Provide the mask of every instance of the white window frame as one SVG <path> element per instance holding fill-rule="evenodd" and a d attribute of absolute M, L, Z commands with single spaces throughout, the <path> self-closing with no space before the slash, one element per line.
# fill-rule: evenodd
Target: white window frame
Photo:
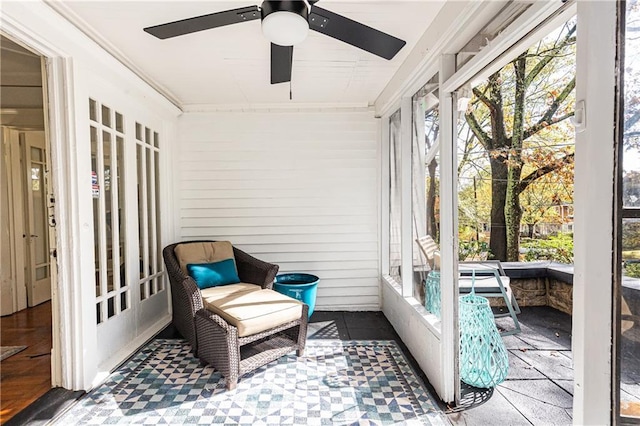
<path fill-rule="evenodd" d="M 576 98 L 576 136 L 574 217 L 574 284 L 572 341 L 574 372 L 574 390 L 573 419 L 575 424 L 616 424 L 612 395 L 613 377 L 612 373 L 613 307 L 614 247 L 613 232 L 615 196 L 614 191 L 615 136 L 616 70 L 617 2 L 599 2 L 577 1 L 578 28 Z"/>
<path fill-rule="evenodd" d="M 473 78 L 483 78 L 505 65 L 518 49 L 522 50 L 540 39 L 574 15 L 578 16 L 579 26 L 576 101 L 592 99 L 588 109 L 577 111 L 578 130 L 575 166 L 576 185 L 575 206 L 580 212 L 574 224 L 576 253 L 574 268 L 574 303 L 573 342 L 575 385 L 573 413 L 575 423 L 610 423 L 614 421 L 612 394 L 612 366 L 613 266 L 612 252 L 613 242 L 613 145 L 601 141 L 613 141 L 615 69 L 616 2 L 594 2 L 578 0 L 574 2 L 536 2 L 478 54 L 454 73 L 448 72 L 454 60 L 446 54 L 437 61 L 441 69 L 440 97 L 441 121 L 440 145 L 441 151 L 441 217 L 446 220 L 441 222 L 442 280 L 454 282 L 457 259 L 457 230 L 455 222 L 447 217 L 447 212 L 455 212 L 456 199 L 447 199 L 447 194 L 455 195 L 455 159 L 451 158 L 454 134 L 449 128 L 455 117 L 454 91 Z M 450 393 L 447 383 L 457 383 L 457 370 L 445 361 L 452 360 L 456 353 L 457 335 L 453 330 L 453 310 L 443 310 L 442 329 L 442 348 L 445 390 L 438 393 L 445 401 Z M 389 85 L 399 87 L 396 99 L 407 98 L 428 81 L 426 69 L 433 64 L 433 60 L 421 70 L 414 71 L 407 83 Z M 455 285 L 443 292 L 443 305 L 455 302 Z M 380 111 L 387 111 L 394 97 L 386 93 L 381 96 Z M 383 233 L 383 248 L 388 242 L 388 234 Z M 596 175 L 590 165 L 600 164 Z M 407 309 L 414 308 L 407 297 Z M 412 258 L 404 256 L 403 263 Z M 382 203 L 383 211 L 389 203 Z M 383 230 L 388 222 L 382 222 Z M 441 112 L 446 107 L 449 113 Z"/>

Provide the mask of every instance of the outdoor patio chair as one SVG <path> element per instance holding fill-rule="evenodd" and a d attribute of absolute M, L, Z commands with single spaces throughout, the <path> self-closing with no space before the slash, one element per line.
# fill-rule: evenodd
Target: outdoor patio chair
<path fill-rule="evenodd" d="M 230 390 L 236 387 L 239 377 L 295 350 L 298 356 L 302 356 L 306 342 L 308 315 L 308 306 L 292 298 L 273 291 L 272 286 L 279 266 L 255 258 L 226 242 L 206 241 L 193 241 L 168 245 L 163 251 L 164 258 L 171 284 L 173 323 L 177 329 L 189 343 L 203 365 L 210 364 L 227 379 L 226 387 Z M 200 289 L 196 281 L 188 272 L 195 265 L 209 265 L 234 258 L 238 277 L 241 282 Z"/>
<path fill-rule="evenodd" d="M 517 316 L 521 312 L 516 299 L 510 286 L 510 279 L 505 273 L 499 260 L 484 260 L 482 261 L 464 261 L 459 263 L 459 277 L 458 281 L 460 294 L 467 294 L 471 291 L 472 283 L 472 276 L 475 270 L 475 281 L 474 285 L 475 293 L 481 296 L 489 298 L 502 298 L 508 311 L 507 313 L 494 313 L 494 317 L 510 316 L 514 324 L 514 328 L 510 330 L 501 331 L 501 335 L 509 335 L 522 332 Z M 434 263 L 437 258 L 438 248 L 437 244 L 430 235 L 426 235 L 415 240 L 428 261 L 431 268 L 435 268 Z"/>
<path fill-rule="evenodd" d="M 434 270 L 434 255 L 438 250 L 437 244 L 433 238 L 429 235 L 424 235 L 426 236 L 421 237 L 416 240 L 418 246 L 424 255 L 430 268 Z"/>

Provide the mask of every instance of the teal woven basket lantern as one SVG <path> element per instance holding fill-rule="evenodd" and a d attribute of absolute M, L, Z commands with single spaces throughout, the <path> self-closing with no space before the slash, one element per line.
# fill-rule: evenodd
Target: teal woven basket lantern
<path fill-rule="evenodd" d="M 460 297 L 459 302 L 460 342 L 460 379 L 469 385 L 480 388 L 492 388 L 505 380 L 508 374 L 508 354 L 495 323 L 488 299 L 475 295 L 473 285 L 475 281 L 475 273 L 472 279 L 472 289 L 470 294 Z"/>
<path fill-rule="evenodd" d="M 440 272 L 435 270 L 429 272 L 425 281 L 425 308 L 430 312 L 439 318 L 441 314 L 441 295 Z"/>

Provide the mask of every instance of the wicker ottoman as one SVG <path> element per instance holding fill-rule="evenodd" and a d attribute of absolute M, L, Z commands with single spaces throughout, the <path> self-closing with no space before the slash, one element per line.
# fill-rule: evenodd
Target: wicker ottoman
<path fill-rule="evenodd" d="M 300 302 L 269 289 L 247 292 L 216 300 L 204 300 L 205 307 L 197 312 L 195 318 L 197 341 L 197 355 L 203 365 L 210 365 L 220 372 L 227 380 L 226 389 L 231 390 L 236 387 L 239 377 L 287 354 L 295 350 L 298 356 L 303 356 L 306 340 L 308 316 L 308 306 Z"/>

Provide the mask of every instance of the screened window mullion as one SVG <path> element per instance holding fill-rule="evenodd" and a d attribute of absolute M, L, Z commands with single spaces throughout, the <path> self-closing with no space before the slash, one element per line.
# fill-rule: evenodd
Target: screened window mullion
<path fill-rule="evenodd" d="M 150 220 L 148 229 L 149 235 L 149 249 L 152 274 L 154 276 L 158 273 L 157 264 L 157 257 L 156 224 L 156 203 L 155 178 L 154 174 L 155 166 L 155 158 L 153 146 L 153 142 L 149 141 L 151 146 L 147 148 L 148 158 L 150 162 L 147 167 L 148 182 L 150 186 L 148 189 L 148 204 L 149 218 Z M 153 278 L 150 284 L 153 294 L 157 294 L 157 279 Z"/>
<path fill-rule="evenodd" d="M 161 226 L 161 215 L 159 191 L 160 184 L 159 183 L 159 147 L 158 134 L 154 132 L 154 176 L 155 218 L 155 227 L 154 227 L 156 246 L 156 261 L 157 267 L 156 272 L 160 274 L 163 272 L 163 260 L 161 255 L 162 251 Z M 161 291 L 165 289 L 164 280 L 164 276 L 160 275 L 157 279 L 157 291 Z"/>
<path fill-rule="evenodd" d="M 159 194 L 158 195 L 159 185 L 159 150 L 158 145 L 159 137 L 158 133 L 136 122 L 136 144 L 138 199 L 138 234 L 139 238 L 138 245 L 140 251 L 139 255 L 142 269 L 139 279 L 140 301 L 145 300 L 164 290 L 161 249 Z"/>
<path fill-rule="evenodd" d="M 124 171 L 124 154 L 125 140 L 123 115 L 93 99 L 89 99 L 89 107 L 92 184 L 94 243 L 95 251 L 96 302 L 97 323 L 101 324 L 118 315 L 128 308 L 129 288 L 126 284 L 126 269 L 121 263 L 126 260 L 126 243 L 124 223 L 126 217 L 124 213 L 124 189 L 122 179 Z"/>
<path fill-rule="evenodd" d="M 148 276 L 149 267 L 148 258 L 148 219 L 146 173 L 146 148 L 144 144 L 140 143 L 138 148 L 139 174 L 139 180 L 138 182 L 140 194 L 139 198 L 140 208 L 140 214 L 139 218 L 140 224 L 140 243 L 142 258 L 142 265 L 143 269 L 141 275 L 141 280 L 143 284 Z M 149 298 L 148 285 L 144 284 L 141 286 L 141 298 L 144 299 Z"/>
<path fill-rule="evenodd" d="M 99 190 L 98 203 L 98 211 L 99 253 L 100 299 L 100 306 L 102 322 L 108 318 L 107 313 L 107 304 L 103 302 L 108 299 L 107 267 L 106 238 L 107 240 L 106 223 L 106 206 L 104 192 L 104 186 L 105 182 L 104 175 L 104 142 L 102 126 L 99 126 L 97 133 L 97 151 L 96 155 L 97 159 L 98 183 Z M 99 108 L 100 118 L 102 120 L 103 111 Z"/>

